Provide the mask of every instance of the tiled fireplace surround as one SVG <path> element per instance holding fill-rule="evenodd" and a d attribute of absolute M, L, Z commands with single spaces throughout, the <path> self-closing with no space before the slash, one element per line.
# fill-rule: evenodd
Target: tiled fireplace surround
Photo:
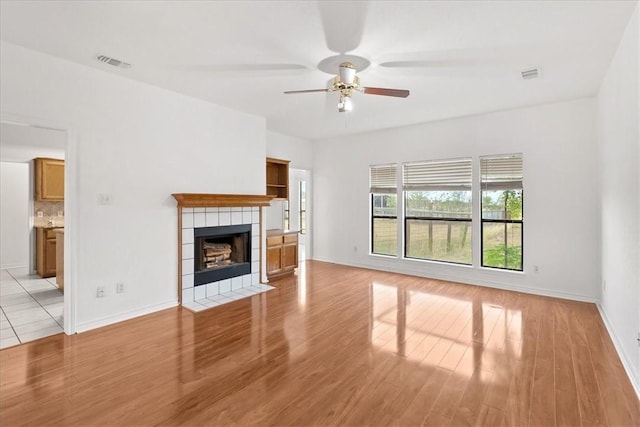
<path fill-rule="evenodd" d="M 172 195 L 178 202 L 178 217 L 179 231 L 178 235 L 179 253 L 179 287 L 178 291 L 181 303 L 188 308 L 194 301 L 213 297 L 233 291 L 238 291 L 244 288 L 254 289 L 260 286 L 261 234 L 261 206 L 268 206 L 271 197 L 258 195 L 226 195 L 181 193 Z M 198 286 L 194 286 L 194 230 L 203 227 L 209 227 L 235 225 L 251 224 L 251 273 Z"/>

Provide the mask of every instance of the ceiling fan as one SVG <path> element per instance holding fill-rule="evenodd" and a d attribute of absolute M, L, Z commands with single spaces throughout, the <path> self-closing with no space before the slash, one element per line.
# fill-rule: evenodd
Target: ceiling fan
<path fill-rule="evenodd" d="M 347 112 L 352 110 L 351 96 L 355 91 L 367 94 L 406 98 L 410 94 L 409 90 L 372 87 L 361 87 L 359 78 L 356 74 L 356 67 L 350 62 L 341 62 L 338 68 L 338 73 L 331 82 L 330 87 L 323 89 L 315 89 L 301 90 L 285 91 L 284 94 L 314 93 L 313 92 L 339 92 L 338 112 Z"/>

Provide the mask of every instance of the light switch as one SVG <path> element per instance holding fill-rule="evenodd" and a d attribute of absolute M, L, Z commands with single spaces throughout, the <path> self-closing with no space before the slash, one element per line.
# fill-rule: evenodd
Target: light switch
<path fill-rule="evenodd" d="M 104 193 L 103 194 L 99 194 L 98 199 L 98 205 L 111 205 L 113 200 L 113 198 L 112 194 L 108 194 Z"/>

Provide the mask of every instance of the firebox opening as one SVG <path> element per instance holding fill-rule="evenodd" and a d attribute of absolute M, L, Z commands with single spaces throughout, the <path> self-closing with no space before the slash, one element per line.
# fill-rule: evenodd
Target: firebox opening
<path fill-rule="evenodd" d="M 194 230 L 195 243 L 194 250 L 194 286 L 201 285 L 251 273 L 251 224 L 198 228 Z"/>

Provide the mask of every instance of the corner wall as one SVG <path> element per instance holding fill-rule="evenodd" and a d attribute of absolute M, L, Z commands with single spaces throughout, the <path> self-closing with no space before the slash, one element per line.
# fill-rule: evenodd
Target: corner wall
<path fill-rule="evenodd" d="M 597 99 L 598 113 L 598 133 L 599 167 L 601 201 L 600 205 L 602 253 L 601 258 L 603 283 L 601 301 L 601 311 L 613 340 L 639 395 L 640 391 L 640 332 L 640 171 L 640 83 L 640 56 L 639 5 L 635 11 L 626 29 L 614 58 L 600 88 Z"/>
<path fill-rule="evenodd" d="M 436 278 L 595 302 L 599 295 L 599 250 L 597 201 L 595 99 L 579 100 L 474 116 L 314 142 L 315 234 L 314 259 Z M 369 255 L 369 210 L 368 167 L 372 164 L 466 157 L 505 153 L 524 153 L 524 273 L 424 261 L 395 259 Z M 474 224 L 474 248 L 478 254 L 479 225 Z M 535 274 L 533 266 L 539 266 L 539 272 Z"/>

